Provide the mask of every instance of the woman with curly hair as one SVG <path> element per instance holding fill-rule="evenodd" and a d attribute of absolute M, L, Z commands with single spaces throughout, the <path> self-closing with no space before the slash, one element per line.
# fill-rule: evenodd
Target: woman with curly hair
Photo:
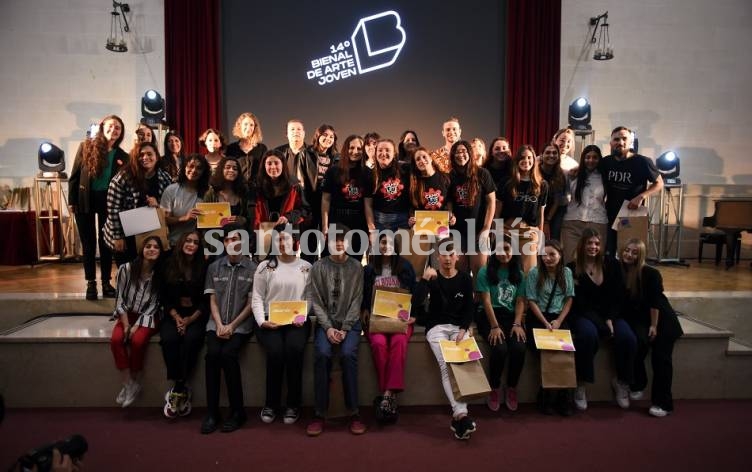
<path fill-rule="evenodd" d="M 102 297 L 113 298 L 117 295 L 115 289 L 110 283 L 112 266 L 112 253 L 108 245 L 104 243 L 104 233 L 103 228 L 107 219 L 107 191 L 111 180 L 128 161 L 128 154 L 119 147 L 123 140 L 124 126 L 122 119 L 115 115 L 109 115 L 99 122 L 97 134 L 81 143 L 77 152 L 69 179 L 69 191 L 70 213 L 74 215 L 82 246 L 84 271 L 87 282 L 86 300 L 97 300 L 96 271 L 97 242 L 99 245 Z"/>

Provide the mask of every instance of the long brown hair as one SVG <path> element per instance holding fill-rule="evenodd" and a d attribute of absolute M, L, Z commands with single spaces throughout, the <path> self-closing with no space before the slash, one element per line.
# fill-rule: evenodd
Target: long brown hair
<path fill-rule="evenodd" d="M 445 181 L 445 184 L 448 184 L 449 178 L 446 174 L 437 169 L 428 149 L 422 146 L 418 146 L 412 154 L 410 169 L 410 198 L 412 206 L 417 209 L 423 208 L 423 195 L 425 188 L 425 180 L 420 171 L 416 165 L 415 158 L 418 152 L 422 151 L 428 154 L 434 172 L 439 175 L 441 179 Z"/>
<path fill-rule="evenodd" d="M 143 142 L 135 148 L 135 158 L 132 158 L 122 170 L 123 174 L 126 178 L 142 195 L 146 195 L 147 191 L 146 176 L 141 166 L 139 156 L 144 148 L 149 147 L 154 150 L 157 160 L 157 164 L 155 167 L 155 172 L 157 172 L 159 168 L 159 152 L 156 146 L 150 142 Z"/>
<path fill-rule="evenodd" d="M 544 165 L 542 157 L 537 167 L 540 167 L 541 176 L 550 176 L 549 187 L 549 193 L 557 193 L 563 191 L 566 184 L 566 178 L 563 171 L 560 166 L 561 162 L 561 154 L 560 150 L 556 144 L 547 144 L 543 146 L 541 155 L 550 147 L 556 151 L 557 159 L 551 174 L 549 174 L 544 171 Z"/>
<path fill-rule="evenodd" d="M 121 133 L 117 140 L 113 144 L 112 149 L 117 149 L 123 140 L 125 132 L 123 120 L 118 116 L 113 114 L 105 117 L 99 124 L 97 133 L 94 137 L 85 141 L 83 146 L 83 164 L 90 176 L 94 178 L 99 177 L 104 167 L 107 156 L 110 150 L 108 140 L 104 135 L 104 125 L 106 121 L 115 120 L 121 125 Z"/>
<path fill-rule="evenodd" d="M 381 169 L 375 155 L 374 156 L 373 181 L 373 187 L 374 195 L 377 191 L 382 180 L 382 174 L 390 169 L 395 169 L 398 177 L 401 179 L 400 170 L 397 155 L 397 147 L 394 141 L 390 139 L 383 138 L 378 140 L 376 146 L 382 143 L 390 143 L 392 146 L 394 155 L 392 160 L 387 169 Z"/>
<path fill-rule="evenodd" d="M 601 243 L 601 248 L 595 259 L 595 263 L 596 267 L 603 267 L 604 261 L 604 256 L 603 252 L 604 248 L 603 240 L 599 232 L 595 228 L 587 227 L 583 231 L 581 236 L 578 241 L 575 253 L 575 271 L 574 276 L 579 277 L 585 274 L 585 262 L 586 256 L 585 251 L 588 240 L 592 238 L 597 238 Z"/>
<path fill-rule="evenodd" d="M 339 168 L 340 171 L 339 176 L 340 184 L 343 185 L 347 184 L 350 180 L 350 172 L 351 162 L 349 156 L 349 147 L 351 142 L 357 139 L 360 140 L 362 145 L 360 166 L 363 166 L 364 160 L 363 158 L 365 154 L 364 145 L 364 140 L 360 136 L 352 134 L 348 136 L 343 142 L 340 153 Z"/>
<path fill-rule="evenodd" d="M 555 284 L 552 290 L 555 290 L 557 285 L 561 289 L 563 293 L 566 293 L 566 280 L 564 274 L 565 264 L 564 266 L 563 252 L 562 247 L 560 242 L 554 239 L 549 239 L 545 241 L 545 247 L 551 247 L 559 253 L 560 259 L 555 270 L 554 279 Z M 543 289 L 546 280 L 549 276 L 548 271 L 543 262 L 541 254 L 538 257 L 538 271 L 536 285 L 538 292 L 541 293 Z"/>
<path fill-rule="evenodd" d="M 465 140 L 459 140 L 453 144 L 450 150 L 449 157 L 450 164 L 454 173 L 461 169 L 455 162 L 455 155 L 459 146 L 464 146 L 466 149 L 469 156 L 469 160 L 464 167 L 464 174 L 466 178 L 469 205 L 474 207 L 479 190 L 480 184 L 478 180 L 478 167 L 472 153 L 472 148 L 469 142 Z"/>
<path fill-rule="evenodd" d="M 539 169 L 535 162 L 536 158 L 536 154 L 534 149 L 530 144 L 526 144 L 519 147 L 514 156 L 510 168 L 510 172 L 507 187 L 513 197 L 517 197 L 517 189 L 521 180 L 519 168 L 519 162 L 521 161 L 523 152 L 527 150 L 531 152 L 533 156 L 533 165 L 530 172 L 531 190 L 537 196 L 539 196 L 541 191 L 541 182 L 542 178 Z"/>

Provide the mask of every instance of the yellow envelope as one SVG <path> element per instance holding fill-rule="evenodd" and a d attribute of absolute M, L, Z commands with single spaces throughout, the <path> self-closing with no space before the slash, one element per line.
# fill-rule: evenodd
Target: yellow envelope
<path fill-rule="evenodd" d="M 408 320 L 410 316 L 412 295 L 408 293 L 403 293 L 381 290 L 376 289 L 372 310 L 372 314 L 392 318 L 400 319 L 404 321 Z"/>
<path fill-rule="evenodd" d="M 308 310 L 308 306 L 306 301 L 275 301 L 270 303 L 269 310 L 269 321 L 281 325 L 288 325 L 294 322 L 302 323 L 306 321 Z"/>
<path fill-rule="evenodd" d="M 574 345 L 570 330 L 565 330 L 557 329 L 550 331 L 546 329 L 533 328 L 533 333 L 536 345 L 538 349 L 543 350 L 575 351 Z"/>
<path fill-rule="evenodd" d="M 484 357 L 481 352 L 474 337 L 465 337 L 458 345 L 456 341 L 448 340 L 440 340 L 440 345 L 444 361 L 448 363 L 461 363 L 479 360 Z"/>
<path fill-rule="evenodd" d="M 414 228 L 414 234 L 431 234 L 436 235 L 441 238 L 449 236 L 449 211 L 416 211 L 415 216 L 416 222 Z"/>
<path fill-rule="evenodd" d="M 203 213 L 197 217 L 197 228 L 220 228 L 226 224 L 226 218 L 231 216 L 230 204 L 228 202 L 210 203 L 201 202 L 196 204 L 196 208 Z"/>

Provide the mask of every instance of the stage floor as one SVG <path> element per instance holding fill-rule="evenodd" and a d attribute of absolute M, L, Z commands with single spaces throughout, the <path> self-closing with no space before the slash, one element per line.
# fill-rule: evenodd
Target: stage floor
<path fill-rule="evenodd" d="M 29 266 L 0 266 L 0 294 L 19 293 L 54 294 L 63 295 L 84 293 L 85 287 L 82 264 L 71 262 L 56 262 Z M 752 291 L 752 272 L 749 261 L 744 261 L 728 270 L 722 265 L 716 266 L 712 260 L 706 260 L 702 263 L 691 262 L 689 267 L 662 265 L 657 266 L 663 275 L 665 290 L 669 292 L 681 292 L 681 296 L 689 296 L 688 292 L 727 292 Z M 115 276 L 113 270 L 113 286 Z"/>

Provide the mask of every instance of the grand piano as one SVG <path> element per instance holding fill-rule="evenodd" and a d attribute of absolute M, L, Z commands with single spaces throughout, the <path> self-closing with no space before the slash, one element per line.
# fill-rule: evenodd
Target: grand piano
<path fill-rule="evenodd" d="M 726 267 L 728 268 L 734 265 L 734 250 L 736 242 L 742 231 L 752 232 L 752 199 L 722 199 L 720 200 L 715 200 L 715 210 L 713 216 L 703 218 L 703 226 L 713 227 L 726 233 Z"/>

